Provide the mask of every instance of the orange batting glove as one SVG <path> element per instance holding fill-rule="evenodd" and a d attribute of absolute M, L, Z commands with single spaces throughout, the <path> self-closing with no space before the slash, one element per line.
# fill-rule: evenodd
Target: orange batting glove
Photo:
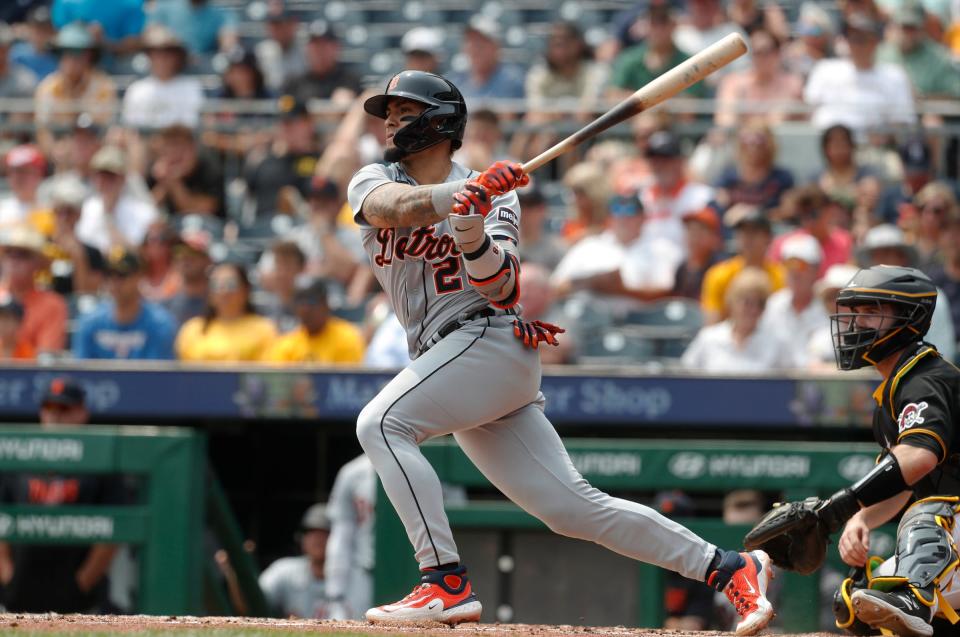
<path fill-rule="evenodd" d="M 485 188 L 477 181 L 472 180 L 465 183 L 464 189 L 454 194 L 453 197 L 456 202 L 452 207 L 453 214 L 462 215 L 479 214 L 485 217 L 492 210 L 492 203 L 491 196 Z"/>
<path fill-rule="evenodd" d="M 563 328 L 549 323 L 537 320 L 533 321 L 525 321 L 517 318 L 514 322 L 514 333 L 516 337 L 522 341 L 524 346 L 536 350 L 541 342 L 545 342 L 556 347 L 560 343 L 555 335 L 566 332 Z"/>
<path fill-rule="evenodd" d="M 522 167 L 519 163 L 508 161 L 497 161 L 477 177 L 477 181 L 493 196 L 504 194 L 518 187 L 526 186 L 529 182 L 529 176 L 524 173 Z"/>

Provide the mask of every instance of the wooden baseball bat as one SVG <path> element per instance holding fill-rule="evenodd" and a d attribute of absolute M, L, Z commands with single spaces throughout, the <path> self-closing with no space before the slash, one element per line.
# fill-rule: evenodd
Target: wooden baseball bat
<path fill-rule="evenodd" d="M 672 97 L 746 53 L 747 46 L 742 36 L 733 32 L 653 80 L 595 120 L 537 156 L 522 165 L 524 173 L 530 173 L 596 135 Z"/>

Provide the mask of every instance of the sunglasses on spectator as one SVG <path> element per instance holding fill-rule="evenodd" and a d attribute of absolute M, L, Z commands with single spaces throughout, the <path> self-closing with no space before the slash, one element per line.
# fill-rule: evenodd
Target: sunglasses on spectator
<path fill-rule="evenodd" d="M 934 205 L 928 204 L 921 207 L 921 212 L 928 212 L 938 216 L 944 216 L 948 211 L 948 206 Z"/>
<path fill-rule="evenodd" d="M 210 290 L 213 292 L 233 292 L 240 289 L 240 281 L 236 278 L 227 278 L 225 279 L 211 279 L 210 284 Z"/>

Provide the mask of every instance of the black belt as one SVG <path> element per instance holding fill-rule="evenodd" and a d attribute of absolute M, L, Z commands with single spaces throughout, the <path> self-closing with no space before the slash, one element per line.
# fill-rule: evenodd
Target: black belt
<path fill-rule="evenodd" d="M 463 320 L 457 319 L 452 320 L 440 327 L 437 333 L 440 339 L 444 338 L 464 325 L 469 322 L 481 318 L 489 318 L 497 315 L 497 311 L 493 308 L 489 307 L 484 307 L 466 316 Z"/>

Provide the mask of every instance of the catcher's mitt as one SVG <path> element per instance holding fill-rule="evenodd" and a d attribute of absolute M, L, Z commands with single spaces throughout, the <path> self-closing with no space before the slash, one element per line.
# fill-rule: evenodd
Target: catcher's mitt
<path fill-rule="evenodd" d="M 809 574 L 818 570 L 825 560 L 829 532 L 818 516 L 817 511 L 824 502 L 818 498 L 812 497 L 802 501 L 778 504 L 762 518 L 744 538 L 744 545 L 747 550 L 761 549 L 767 552 L 776 566 L 803 574 Z"/>

